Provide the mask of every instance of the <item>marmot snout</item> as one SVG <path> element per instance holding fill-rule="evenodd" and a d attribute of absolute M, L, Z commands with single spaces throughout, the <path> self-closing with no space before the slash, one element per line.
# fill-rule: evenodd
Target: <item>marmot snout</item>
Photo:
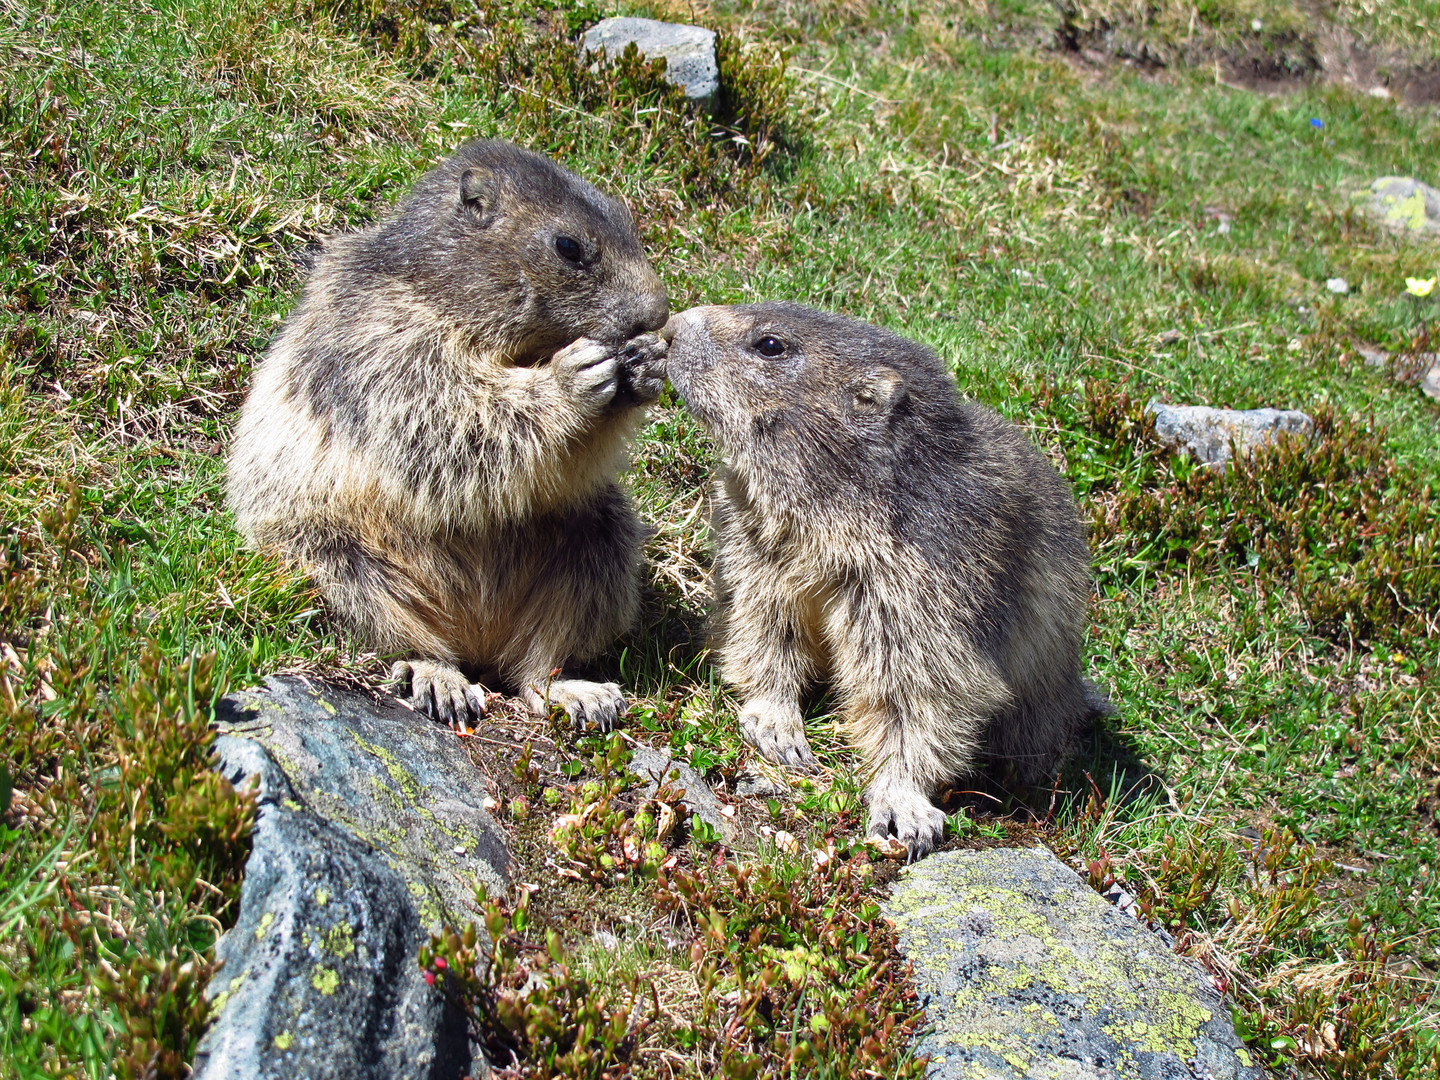
<path fill-rule="evenodd" d="M 1099 701 L 1081 675 L 1080 647 L 1090 588 L 1088 550 L 1069 487 L 1014 424 L 959 397 L 954 381 L 934 352 L 882 329 L 790 303 L 691 308 L 666 324 L 668 375 L 682 399 L 709 430 L 724 461 L 715 499 L 717 628 L 722 674 L 745 695 L 739 717 L 745 737 L 772 761 L 811 761 L 799 704 L 806 688 L 827 673 L 842 704 L 842 715 L 870 773 L 867 795 L 871 833 L 897 836 L 918 857 L 942 838 L 945 818 L 930 800 L 946 784 L 973 770 L 980 754 L 1012 761 L 1029 782 L 1049 775 Z"/>

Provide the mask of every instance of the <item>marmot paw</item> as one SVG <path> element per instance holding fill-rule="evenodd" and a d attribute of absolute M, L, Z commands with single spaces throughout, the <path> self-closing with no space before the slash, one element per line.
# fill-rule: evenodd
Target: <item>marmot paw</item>
<path fill-rule="evenodd" d="M 913 862 L 924 856 L 943 839 L 946 817 L 917 786 L 907 783 L 877 779 L 870 786 L 866 794 L 869 818 L 868 835 L 882 839 L 893 836 L 906 846 L 909 861 Z"/>
<path fill-rule="evenodd" d="M 667 342 L 657 334 L 647 333 L 631 339 L 620 349 L 619 387 L 616 397 L 616 403 L 642 405 L 656 400 L 663 389 L 666 377 L 666 360 Z"/>
<path fill-rule="evenodd" d="M 522 695 L 528 708 L 538 715 L 548 714 L 550 705 L 558 705 L 564 709 L 576 729 L 597 728 L 603 732 L 612 730 L 628 708 L 628 703 L 617 685 L 613 683 L 600 683 L 577 679 L 554 679 L 545 687 L 530 685 Z"/>
<path fill-rule="evenodd" d="M 757 749 L 763 757 L 773 762 L 795 766 L 815 763 L 815 759 L 805 735 L 802 715 L 797 703 L 758 699 L 744 703 L 738 715 L 744 740 Z"/>
<path fill-rule="evenodd" d="M 620 360 L 614 347 L 588 338 L 580 338 L 554 354 L 551 362 L 557 383 L 564 392 L 573 399 L 581 411 L 592 416 L 598 416 L 615 398 L 619 386 Z"/>
<path fill-rule="evenodd" d="M 456 730 L 467 733 L 471 720 L 477 720 L 486 713 L 485 688 L 470 683 L 459 670 L 450 665 L 437 662 L 415 660 L 397 662 L 391 667 L 390 678 L 393 692 L 412 707 L 434 719 L 443 721 Z"/>

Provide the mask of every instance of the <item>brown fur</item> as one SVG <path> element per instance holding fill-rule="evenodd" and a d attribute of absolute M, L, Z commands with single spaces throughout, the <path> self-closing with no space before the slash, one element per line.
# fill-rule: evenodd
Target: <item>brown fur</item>
<path fill-rule="evenodd" d="M 803 729 L 801 698 L 808 687 L 827 677 L 841 701 L 843 719 L 866 764 L 871 832 L 899 837 L 917 857 L 941 839 L 945 820 L 931 796 L 973 768 L 982 753 L 1012 761 L 1028 781 L 1045 777 L 1067 750 L 1076 728 L 1100 703 L 1080 672 L 1080 646 L 1089 592 L 1088 550 L 1068 486 L 1013 424 L 960 398 L 951 377 L 931 351 L 883 330 L 797 305 L 769 303 L 737 307 L 701 307 L 675 316 L 666 329 L 669 375 L 679 394 L 715 438 L 725 463 L 716 498 L 718 633 L 722 673 L 745 697 L 739 716 L 745 737 L 770 759 L 797 764 L 813 760 Z"/>
<path fill-rule="evenodd" d="M 596 656 L 634 619 L 641 527 L 616 481 L 643 404 L 658 394 L 664 345 L 655 334 L 667 311 L 663 287 L 645 258 L 628 209 L 546 158 L 504 143 L 477 141 L 432 171 L 385 222 L 330 242 L 314 268 L 303 295 L 260 365 L 238 426 L 229 467 L 229 498 L 239 529 L 256 545 L 274 550 L 313 573 L 340 622 L 374 648 L 411 659 L 395 666 L 416 706 L 459 725 L 483 710 L 484 691 L 459 673 L 461 664 L 522 692 L 535 709 L 557 700 L 578 720 L 609 726 L 625 703 L 616 686 L 550 676 L 551 670 Z"/>

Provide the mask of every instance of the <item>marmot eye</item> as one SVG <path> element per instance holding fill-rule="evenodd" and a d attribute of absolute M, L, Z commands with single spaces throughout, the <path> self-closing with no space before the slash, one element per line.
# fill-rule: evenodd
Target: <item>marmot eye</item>
<path fill-rule="evenodd" d="M 760 338 L 753 347 L 762 355 L 770 358 L 781 356 L 786 350 L 786 346 L 784 342 L 773 336 L 767 336 Z"/>
<path fill-rule="evenodd" d="M 583 249 L 577 240 L 569 236 L 559 234 L 554 241 L 554 246 L 557 253 L 566 260 L 577 265 L 583 263 Z"/>

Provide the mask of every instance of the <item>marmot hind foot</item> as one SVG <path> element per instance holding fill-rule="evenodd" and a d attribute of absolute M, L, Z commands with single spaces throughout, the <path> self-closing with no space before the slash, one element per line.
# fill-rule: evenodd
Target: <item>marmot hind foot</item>
<path fill-rule="evenodd" d="M 567 713 L 574 727 L 581 730 L 592 728 L 605 732 L 612 730 L 628 709 L 628 701 L 614 682 L 600 683 L 579 679 L 557 678 L 542 686 L 533 683 L 523 690 L 522 697 L 527 707 L 536 715 L 546 715 L 552 705 L 558 705 Z"/>
<path fill-rule="evenodd" d="M 745 741 L 757 749 L 762 756 L 775 763 L 796 766 L 814 764 L 816 760 L 806 738 L 801 710 L 796 702 L 780 702 L 754 698 L 742 707 L 738 718 Z"/>
<path fill-rule="evenodd" d="M 469 682 L 457 668 L 441 662 L 413 660 L 395 662 L 389 675 L 393 693 L 411 707 L 462 732 L 467 731 L 472 720 L 477 720 L 486 714 L 485 688 Z"/>
<path fill-rule="evenodd" d="M 907 847 L 909 861 L 916 861 L 932 850 L 944 837 L 946 815 L 934 805 L 924 791 L 913 783 L 879 777 L 867 788 L 866 797 L 869 818 L 868 835 L 882 839 L 893 836 Z"/>

